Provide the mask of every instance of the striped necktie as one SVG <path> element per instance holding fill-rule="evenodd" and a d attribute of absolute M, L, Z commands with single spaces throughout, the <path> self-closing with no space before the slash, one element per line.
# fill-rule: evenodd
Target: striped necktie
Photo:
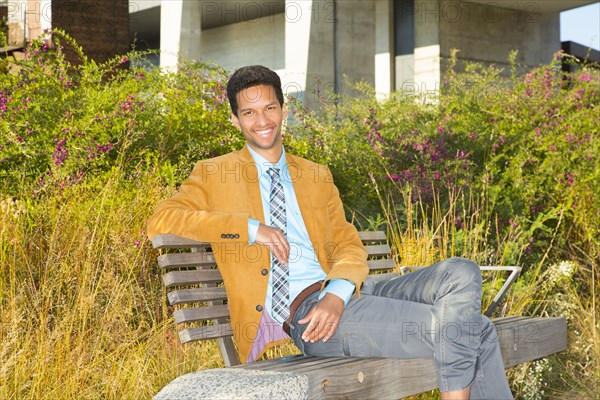
<path fill-rule="evenodd" d="M 272 264 L 272 282 L 273 286 L 272 305 L 271 313 L 277 322 L 282 323 L 289 317 L 289 273 L 288 266 L 283 264 L 275 257 L 271 254 Z M 287 234 L 286 225 L 286 217 L 285 198 L 283 188 L 280 179 L 280 173 L 279 169 L 273 168 L 269 168 L 268 173 L 271 178 L 270 198 L 269 202 L 270 206 L 270 223 L 272 227 L 279 228 L 285 235 Z"/>

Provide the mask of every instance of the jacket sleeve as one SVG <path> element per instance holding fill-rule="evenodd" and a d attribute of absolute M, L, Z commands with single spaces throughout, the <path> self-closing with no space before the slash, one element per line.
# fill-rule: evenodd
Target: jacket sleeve
<path fill-rule="evenodd" d="M 242 212 L 230 212 L 211 209 L 210 196 L 213 181 L 203 173 L 202 160 L 196 165 L 189 177 L 181 186 L 179 192 L 172 197 L 158 204 L 153 215 L 149 220 L 147 226 L 150 239 L 159 234 L 173 234 L 197 241 L 214 243 L 221 242 L 237 242 L 248 243 L 248 221 L 250 214 Z"/>
<path fill-rule="evenodd" d="M 326 244 L 325 251 L 327 252 L 328 262 L 331 269 L 327 272 L 328 275 L 325 284 L 330 280 L 338 278 L 346 279 L 353 282 L 356 287 L 356 293 L 360 294 L 360 289 L 368 274 L 367 253 L 359 237 L 357 229 L 350 223 L 346 219 L 343 205 L 337 188 L 334 184 L 330 170 L 326 169 L 324 184 L 327 186 L 326 191 L 329 193 L 327 201 L 327 206 L 332 232 L 333 242 Z"/>

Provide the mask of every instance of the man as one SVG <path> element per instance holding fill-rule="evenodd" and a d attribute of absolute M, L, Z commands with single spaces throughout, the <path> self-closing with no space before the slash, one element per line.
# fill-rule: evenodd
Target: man
<path fill-rule="evenodd" d="M 287 116 L 279 76 L 261 65 L 239 68 L 228 81 L 227 92 L 232 111 L 232 122 L 244 135 L 247 143 L 242 150 L 208 160 L 200 161 L 174 197 L 159 204 L 148 225 L 150 235 L 170 233 L 211 244 L 226 286 L 234 334 L 242 360 L 253 363 L 267 347 L 291 336 L 298 347 L 308 355 L 407 358 L 433 356 L 438 367 L 439 385 L 443 399 L 507 399 L 512 397 L 507 384 L 494 328 L 489 320 L 481 315 L 481 278 L 478 266 L 464 259 L 450 259 L 421 270 L 389 280 L 377 281 L 367 277 L 366 253 L 355 229 L 345 218 L 343 206 L 329 170 L 325 167 L 287 153 L 282 145 L 281 126 Z"/>

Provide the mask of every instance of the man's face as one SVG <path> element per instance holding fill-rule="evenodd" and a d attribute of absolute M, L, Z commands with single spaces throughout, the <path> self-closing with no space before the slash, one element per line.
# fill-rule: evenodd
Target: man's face
<path fill-rule="evenodd" d="M 281 107 L 276 97 L 274 87 L 267 85 L 260 85 L 241 90 L 237 95 L 238 109 L 238 116 L 232 114 L 232 122 L 237 128 L 241 130 L 249 146 L 268 160 L 275 163 L 278 159 L 272 160 L 273 156 L 280 156 L 282 145 L 281 131 L 282 121 L 288 116 L 285 107 Z"/>

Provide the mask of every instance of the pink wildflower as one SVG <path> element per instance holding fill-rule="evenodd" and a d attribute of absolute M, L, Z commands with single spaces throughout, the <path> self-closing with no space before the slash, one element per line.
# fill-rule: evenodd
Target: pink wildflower
<path fill-rule="evenodd" d="M 588 73 L 583 73 L 579 76 L 578 80 L 581 82 L 589 82 L 593 79 L 592 78 Z"/>

